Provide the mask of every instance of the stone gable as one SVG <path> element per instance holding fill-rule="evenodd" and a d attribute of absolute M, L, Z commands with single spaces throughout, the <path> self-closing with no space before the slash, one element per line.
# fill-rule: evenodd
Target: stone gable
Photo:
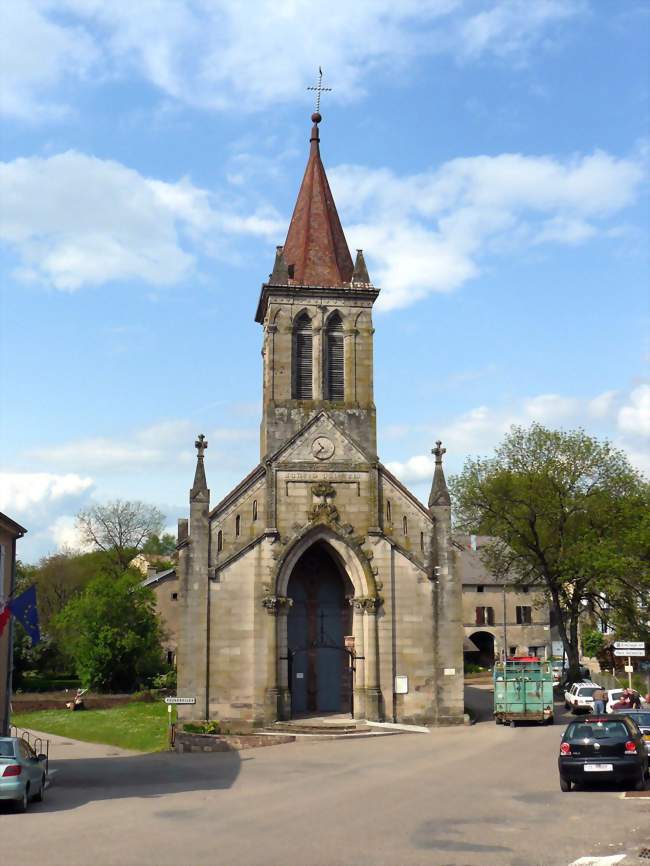
<path fill-rule="evenodd" d="M 347 436 L 340 429 L 328 415 L 324 413 L 318 416 L 292 439 L 287 446 L 274 457 L 273 463 L 284 468 L 288 464 L 310 464 L 317 468 L 327 471 L 343 464 L 347 467 L 357 464 L 369 465 L 369 460 L 362 450 Z"/>

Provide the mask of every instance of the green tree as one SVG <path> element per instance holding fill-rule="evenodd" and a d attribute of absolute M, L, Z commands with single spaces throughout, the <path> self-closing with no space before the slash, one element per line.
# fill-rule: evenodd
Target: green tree
<path fill-rule="evenodd" d="M 514 573 L 521 584 L 537 583 L 545 586 L 568 658 L 571 677 L 579 676 L 578 622 L 586 605 L 605 614 L 613 606 L 621 613 L 624 599 L 630 609 L 647 609 L 650 582 L 647 557 L 649 486 L 629 463 L 624 453 L 587 435 L 584 431 L 553 431 L 536 424 L 527 429 L 513 427 L 491 459 L 468 459 L 461 474 L 450 481 L 458 525 L 465 530 L 494 536 L 495 542 L 484 549 L 484 563 L 496 574 Z"/>
<path fill-rule="evenodd" d="M 160 535 L 154 533 L 148 537 L 142 548 L 142 553 L 171 557 L 175 554 L 176 548 L 176 538 L 170 533 L 164 533 Z"/>
<path fill-rule="evenodd" d="M 596 630 L 586 630 L 588 631 L 583 631 L 582 638 L 583 651 L 586 656 L 593 658 L 597 657 L 604 647 L 604 637 L 602 633 Z"/>
<path fill-rule="evenodd" d="M 152 592 L 141 585 L 141 574 L 127 571 L 116 577 L 103 573 L 94 578 L 80 595 L 70 601 L 55 618 L 56 634 L 72 660 L 77 674 L 84 686 L 104 691 L 131 691 L 162 669 L 161 632 L 160 622 L 155 612 L 155 600 Z"/>

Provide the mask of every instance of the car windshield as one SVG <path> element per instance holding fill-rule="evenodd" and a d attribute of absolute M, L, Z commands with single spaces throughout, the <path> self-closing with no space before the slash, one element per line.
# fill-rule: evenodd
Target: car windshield
<path fill-rule="evenodd" d="M 596 687 L 583 687 L 578 690 L 580 697 L 589 697 L 593 696 L 594 692 L 596 691 Z"/>
<path fill-rule="evenodd" d="M 14 748 L 13 742 L 8 740 L 0 740 L 0 757 L 8 757 L 12 758 L 15 757 Z"/>
<path fill-rule="evenodd" d="M 631 718 L 640 726 L 646 727 L 650 727 L 650 712 L 628 712 L 624 714 Z"/>
<path fill-rule="evenodd" d="M 589 723 L 577 722 L 570 724 L 566 731 L 565 738 L 569 740 L 584 739 L 605 739 L 615 737 L 628 737 L 629 733 L 627 728 L 623 721 L 607 720 Z"/>
<path fill-rule="evenodd" d="M 623 693 L 623 690 L 615 690 L 611 692 L 611 699 L 615 701 L 616 701 L 620 698 Z"/>

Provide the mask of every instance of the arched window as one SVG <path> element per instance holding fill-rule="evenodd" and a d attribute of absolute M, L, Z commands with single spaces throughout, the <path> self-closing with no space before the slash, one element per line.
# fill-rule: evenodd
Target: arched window
<path fill-rule="evenodd" d="M 239 514 L 236 515 L 235 526 L 235 535 L 238 536 L 240 535 L 241 525 L 241 519 Z"/>
<path fill-rule="evenodd" d="M 326 326 L 324 345 L 324 395 L 327 400 L 342 402 L 344 398 L 344 345 L 343 324 L 339 313 L 334 313 L 329 319 Z"/>
<path fill-rule="evenodd" d="M 391 524 L 392 520 L 391 509 L 391 504 L 390 500 L 386 500 L 386 515 L 387 523 Z"/>
<path fill-rule="evenodd" d="M 217 552 L 221 552 L 223 549 L 223 534 L 222 530 L 219 530 L 217 536 Z"/>
<path fill-rule="evenodd" d="M 407 517 L 403 515 L 403 532 L 404 536 L 408 535 L 408 524 Z"/>
<path fill-rule="evenodd" d="M 258 509 L 257 500 L 254 500 L 252 506 L 252 520 L 256 522 L 258 515 Z"/>
<path fill-rule="evenodd" d="M 312 399 L 312 328 L 310 319 L 306 313 L 302 313 L 297 319 L 294 325 L 293 340 L 293 378 L 292 393 L 293 399 L 306 400 Z"/>

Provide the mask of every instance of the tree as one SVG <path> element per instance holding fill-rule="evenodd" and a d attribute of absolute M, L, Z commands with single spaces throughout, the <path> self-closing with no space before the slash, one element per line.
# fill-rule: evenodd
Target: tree
<path fill-rule="evenodd" d="M 98 505 L 77 514 L 77 526 L 83 542 L 94 548 L 109 553 L 121 571 L 126 571 L 129 562 L 150 536 L 160 534 L 163 526 L 164 516 L 159 509 L 138 501 L 129 502 L 117 499 L 104 505 Z"/>
<path fill-rule="evenodd" d="M 491 459 L 468 459 L 461 474 L 450 481 L 459 528 L 494 536 L 495 542 L 484 549 L 484 563 L 496 574 L 513 573 L 519 583 L 544 585 L 567 653 L 571 677 L 579 677 L 578 621 L 586 604 L 604 613 L 626 598 L 629 607 L 647 609 L 649 587 L 647 510 L 650 503 L 649 486 L 630 465 L 625 455 L 607 442 L 600 442 L 580 430 L 568 432 L 553 431 L 536 424 L 527 429 L 513 427 Z"/>
<path fill-rule="evenodd" d="M 604 636 L 600 631 L 594 630 L 583 631 L 582 638 L 583 650 L 586 656 L 593 658 L 597 657 L 604 647 Z"/>
<path fill-rule="evenodd" d="M 104 691 L 130 691 L 162 669 L 161 626 L 155 611 L 155 598 L 150 589 L 142 586 L 140 573 L 128 571 L 116 577 L 101 573 L 89 583 L 83 593 L 70 601 L 55 619 L 55 628 L 61 644 L 72 659 L 77 675 L 84 686 Z"/>
<path fill-rule="evenodd" d="M 171 557 L 176 553 L 176 539 L 172 533 L 164 533 L 160 536 L 156 533 L 148 537 L 142 548 L 142 553 Z"/>

